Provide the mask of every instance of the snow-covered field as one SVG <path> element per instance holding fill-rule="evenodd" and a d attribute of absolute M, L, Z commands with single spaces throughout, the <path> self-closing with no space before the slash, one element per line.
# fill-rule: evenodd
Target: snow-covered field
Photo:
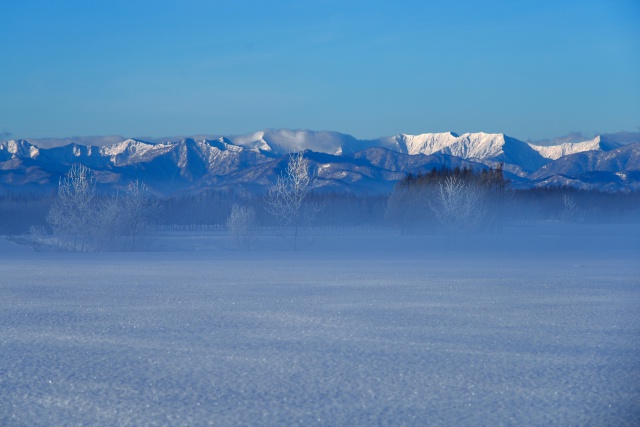
<path fill-rule="evenodd" d="M 0 245 L 0 426 L 70 425 L 448 425 L 555 425 L 640 426 L 640 252 L 631 250 L 518 251 L 406 250 L 339 251 L 332 250 L 232 252 L 228 251 L 123 253 L 32 253 L 5 242 Z"/>

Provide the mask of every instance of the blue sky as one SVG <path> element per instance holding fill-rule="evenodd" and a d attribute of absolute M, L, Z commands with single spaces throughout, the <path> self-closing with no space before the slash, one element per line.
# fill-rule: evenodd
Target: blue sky
<path fill-rule="evenodd" d="M 580 131 L 586 134 L 633 130 L 640 126 L 640 1 L 564 1 L 266 1 L 118 1 L 0 1 L 0 128 L 20 138 L 118 134 L 129 137 L 245 133 L 266 128 L 333 130 L 364 138 L 403 133 L 454 131 L 503 132 L 521 139 L 540 139 Z"/>

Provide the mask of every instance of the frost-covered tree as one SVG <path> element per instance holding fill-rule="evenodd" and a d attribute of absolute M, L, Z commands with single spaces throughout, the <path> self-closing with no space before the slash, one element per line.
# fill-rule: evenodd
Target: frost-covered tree
<path fill-rule="evenodd" d="M 253 241 L 255 240 L 257 233 L 257 228 L 256 213 L 254 208 L 233 204 L 230 215 L 227 220 L 227 226 L 232 237 L 236 243 L 238 248 L 241 249 L 249 250 Z"/>
<path fill-rule="evenodd" d="M 89 168 L 83 165 L 74 165 L 65 177 L 59 181 L 58 196 L 47 214 L 47 221 L 59 246 L 68 250 L 81 251 L 112 250 L 136 250 L 139 246 L 141 237 L 149 231 L 153 220 L 159 209 L 159 204 L 143 183 L 135 181 L 128 186 L 125 192 L 110 196 L 97 197 L 95 176 Z"/>
<path fill-rule="evenodd" d="M 46 220 L 58 240 L 59 244 L 63 244 L 75 251 L 87 251 L 93 249 L 91 238 L 95 231 L 96 207 L 96 183 L 95 176 L 89 168 L 81 165 L 73 165 L 65 177 L 60 179 L 58 189 L 58 196 L 48 213 Z"/>
<path fill-rule="evenodd" d="M 491 168 L 477 172 L 470 168 L 434 168 L 428 173 L 409 174 L 397 183 L 388 199 L 385 217 L 391 222 L 400 227 L 403 232 L 415 233 L 428 232 L 434 224 L 448 232 L 473 232 L 481 229 L 498 230 L 504 220 L 503 211 L 506 200 L 509 194 L 506 190 L 509 182 L 504 177 L 501 164 L 495 169 Z"/>
<path fill-rule="evenodd" d="M 152 229 L 154 221 L 160 210 L 160 205 L 158 201 L 142 182 L 137 180 L 130 183 L 124 192 L 120 192 L 108 197 L 103 197 L 97 205 L 96 220 L 99 229 L 96 239 L 97 250 L 126 250 L 135 251 L 139 249 L 142 242 Z"/>
<path fill-rule="evenodd" d="M 266 198 L 268 212 L 275 216 L 281 226 L 293 227 L 294 234 L 293 239 L 294 250 L 298 249 L 298 235 L 300 227 L 304 221 L 308 222 L 314 214 L 312 210 L 304 209 L 304 203 L 312 187 L 312 184 L 315 176 L 310 169 L 308 160 L 305 159 L 302 152 L 290 154 L 286 169 L 277 179 L 276 183 L 270 188 Z"/>
<path fill-rule="evenodd" d="M 123 237 L 125 233 L 125 218 L 123 217 L 122 200 L 122 196 L 118 193 L 112 196 L 103 197 L 97 204 L 95 221 L 96 225 L 95 237 L 94 238 L 96 250 L 118 250 L 124 247 Z"/>
<path fill-rule="evenodd" d="M 562 217 L 562 221 L 569 222 L 577 222 L 579 219 L 579 209 L 577 204 L 573 196 L 568 194 L 563 194 L 563 209 L 561 217 Z"/>
<path fill-rule="evenodd" d="M 152 227 L 154 219 L 158 215 L 160 208 L 158 201 L 150 192 L 145 184 L 137 180 L 129 184 L 123 197 L 120 198 L 120 203 L 122 229 L 124 233 L 128 238 L 130 243 L 129 247 L 133 252 L 138 248 L 141 238 L 148 234 Z"/>
<path fill-rule="evenodd" d="M 447 231 L 452 232 L 457 232 L 474 231 L 482 224 L 486 211 L 481 189 L 477 187 L 457 176 L 453 175 L 447 177 L 438 184 L 435 200 L 429 202 L 431 208 L 434 212 L 437 218 Z"/>

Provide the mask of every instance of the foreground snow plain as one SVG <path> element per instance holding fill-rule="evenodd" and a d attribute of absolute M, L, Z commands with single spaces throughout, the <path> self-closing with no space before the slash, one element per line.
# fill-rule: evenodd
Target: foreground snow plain
<path fill-rule="evenodd" d="M 336 251 L 320 241 L 316 249 L 296 252 L 282 250 L 120 253 L 34 253 L 5 242 L 0 245 L 0 425 L 457 425 L 640 425 L 640 256 L 632 236 L 604 246 L 594 243 L 573 248 L 462 250 L 415 249 L 417 240 L 388 242 L 360 237 L 360 249 L 353 239 Z"/>

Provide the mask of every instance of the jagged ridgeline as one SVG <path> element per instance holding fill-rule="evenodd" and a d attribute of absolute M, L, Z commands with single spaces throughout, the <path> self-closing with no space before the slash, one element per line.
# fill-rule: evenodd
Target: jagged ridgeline
<path fill-rule="evenodd" d="M 211 190 L 234 189 L 255 193 L 264 192 L 275 183 L 289 153 L 303 151 L 317 177 L 313 188 L 324 191 L 345 191 L 353 193 L 389 193 L 397 181 L 409 173 L 416 174 L 442 167 L 479 169 L 496 167 L 502 163 L 504 176 L 510 180 L 513 188 L 560 186 L 611 191 L 640 189 L 640 141 L 626 145 L 598 137 L 587 141 L 549 146 L 540 146 L 501 134 L 477 133 L 456 134 L 451 132 L 414 135 L 403 134 L 371 140 L 362 140 L 335 132 L 271 130 L 242 136 L 162 141 L 145 141 L 130 139 L 98 146 L 73 143 L 61 146 L 38 147 L 38 141 L 15 140 L 0 142 L 0 189 L 21 191 L 47 191 L 53 189 L 73 164 L 82 164 L 95 171 L 98 191 L 105 188 L 124 189 L 131 181 L 143 181 L 156 194 L 166 196 Z"/>
<path fill-rule="evenodd" d="M 285 170 L 289 152 L 302 152 L 314 177 L 307 200 L 318 211 L 313 226 L 369 226 L 399 227 L 406 232 L 479 232 L 495 230 L 514 221 L 558 220 L 569 217 L 584 220 L 631 218 L 640 210 L 636 193 L 640 186 L 640 142 L 623 144 L 599 137 L 587 141 L 549 146 L 537 146 L 502 134 L 472 133 L 458 135 L 452 132 L 415 135 L 404 134 L 372 140 L 361 140 L 335 132 L 270 130 L 244 136 L 164 141 L 144 141 L 129 139 L 100 146 L 73 144 L 44 147 L 22 140 L 0 141 L 0 233 L 27 232 L 31 226 L 46 226 L 46 213 L 57 197 L 59 183 L 74 165 L 85 165 L 95 174 L 97 198 L 104 199 L 125 193 L 132 183 L 139 182 L 159 201 L 161 208 L 155 222 L 162 226 L 224 226 L 236 202 L 253 209 L 258 226 L 275 226 L 274 219 L 265 208 L 264 196 Z"/>

